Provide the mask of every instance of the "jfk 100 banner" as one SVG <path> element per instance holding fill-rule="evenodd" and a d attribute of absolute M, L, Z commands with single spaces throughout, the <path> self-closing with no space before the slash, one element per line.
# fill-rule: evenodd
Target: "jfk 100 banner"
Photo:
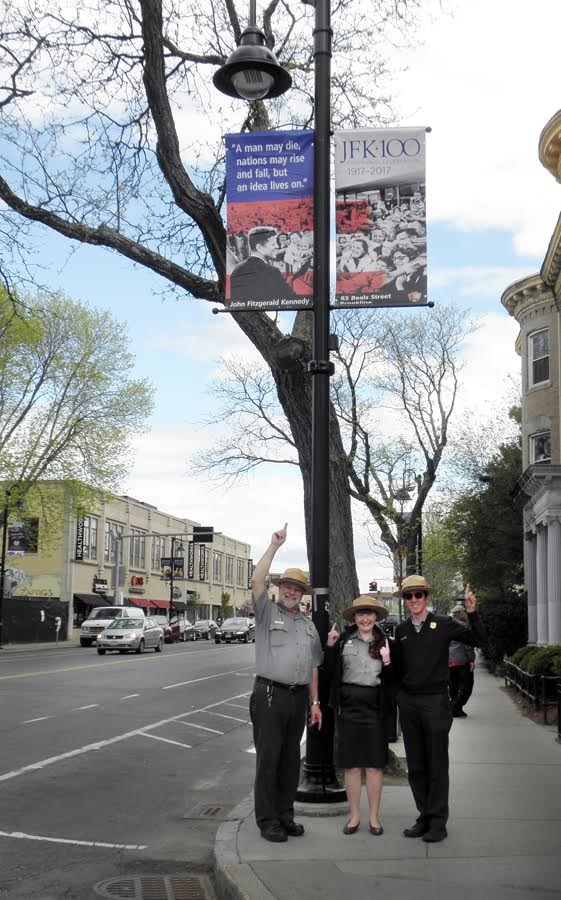
<path fill-rule="evenodd" d="M 336 305 L 343 307 L 375 307 L 414 306 L 427 303 L 427 254 L 425 174 L 425 128 L 397 128 L 393 129 L 365 129 L 335 132 L 336 238 Z"/>

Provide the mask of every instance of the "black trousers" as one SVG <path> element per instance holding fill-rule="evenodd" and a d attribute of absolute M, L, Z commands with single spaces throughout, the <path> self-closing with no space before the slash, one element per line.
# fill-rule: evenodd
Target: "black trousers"
<path fill-rule="evenodd" d="M 279 823 L 294 821 L 294 802 L 300 775 L 300 744 L 305 725 L 308 706 L 308 688 L 295 692 L 255 683 L 249 706 L 256 756 L 256 772 L 254 790 L 256 820 L 260 829 Z"/>
<path fill-rule="evenodd" d="M 418 821 L 433 825 L 437 828 L 445 825 L 448 818 L 449 772 L 448 739 L 449 731 L 453 720 L 450 700 L 447 693 L 415 695 L 400 690 L 397 699 L 407 761 L 409 782 L 419 814 Z"/>
<path fill-rule="evenodd" d="M 449 682 L 450 696 L 454 713 L 462 711 L 465 704 L 471 695 L 473 687 L 473 674 L 470 670 L 469 663 L 461 666 L 453 666 L 449 668 Z"/>

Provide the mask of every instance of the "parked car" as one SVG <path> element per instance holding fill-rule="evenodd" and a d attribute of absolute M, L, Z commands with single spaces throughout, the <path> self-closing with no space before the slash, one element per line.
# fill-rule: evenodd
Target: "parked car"
<path fill-rule="evenodd" d="M 116 618 L 114 622 L 104 629 L 97 639 L 97 651 L 99 655 L 105 655 L 108 650 L 123 653 L 133 650 L 137 653 L 143 653 L 145 649 L 153 648 L 157 652 L 162 652 L 164 641 L 163 629 L 152 618 L 141 616 L 135 613 L 133 617 Z"/>
<path fill-rule="evenodd" d="M 96 641 L 98 636 L 104 629 L 112 624 L 117 619 L 131 616 L 138 618 L 145 616 L 143 610 L 132 607 L 118 606 L 109 606 L 93 607 L 87 618 L 82 624 L 80 631 L 80 645 L 83 647 L 90 647 Z"/>
<path fill-rule="evenodd" d="M 196 628 L 184 615 L 180 614 L 170 619 L 170 625 L 174 633 L 174 639 L 185 642 L 190 641 L 194 641 L 196 638 Z M 175 637 L 176 632 L 178 637 Z M 175 630 L 177 626 L 178 631 Z"/>
<path fill-rule="evenodd" d="M 196 638 L 210 640 L 214 638 L 216 630 L 218 627 L 217 623 L 211 619 L 207 619 L 203 620 L 195 621 L 195 628 Z"/>
<path fill-rule="evenodd" d="M 171 624 L 165 615 L 154 615 L 150 617 L 163 629 L 164 639 L 165 643 L 172 643 L 179 640 L 180 636 L 180 627 L 178 623 Z"/>
<path fill-rule="evenodd" d="M 247 643 L 250 641 L 255 641 L 255 625 L 252 619 L 244 617 L 226 619 L 220 627 L 215 630 L 215 643 L 228 642 L 242 642 Z"/>

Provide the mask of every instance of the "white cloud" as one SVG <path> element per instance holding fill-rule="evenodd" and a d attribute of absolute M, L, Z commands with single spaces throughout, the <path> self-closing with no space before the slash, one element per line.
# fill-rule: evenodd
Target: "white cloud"
<path fill-rule="evenodd" d="M 561 189 L 538 161 L 538 142 L 542 129 L 561 105 L 558 84 L 558 36 L 561 25 L 561 5 L 547 0 L 536 0 L 532 4 L 514 3 L 510 0 L 457 2 L 452 15 L 438 15 L 439 4 L 426 0 L 425 8 L 435 10 L 436 20 L 425 32 L 425 44 L 406 56 L 409 71 L 394 82 L 402 124 L 425 123 L 433 128 L 427 139 L 427 190 L 429 214 L 433 220 L 448 221 L 464 229 L 499 227 L 513 232 L 514 247 L 517 253 L 543 256 L 561 206 Z"/>
<path fill-rule="evenodd" d="M 527 277 L 534 272 L 529 271 L 527 266 L 508 266 L 504 265 L 488 266 L 478 266 L 474 265 L 452 268 L 433 267 L 430 271 L 430 284 L 432 290 L 445 288 L 454 285 L 461 285 L 461 293 L 466 296 L 480 297 L 486 300 L 493 295 L 497 298 L 497 302 L 507 286 L 520 279 Z"/>

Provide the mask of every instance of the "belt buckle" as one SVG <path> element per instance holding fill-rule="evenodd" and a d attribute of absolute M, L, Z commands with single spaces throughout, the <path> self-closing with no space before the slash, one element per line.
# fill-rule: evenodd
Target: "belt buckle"
<path fill-rule="evenodd" d="M 289 692 L 293 692 L 297 689 L 298 685 L 296 684 L 289 684 L 288 687 Z"/>

